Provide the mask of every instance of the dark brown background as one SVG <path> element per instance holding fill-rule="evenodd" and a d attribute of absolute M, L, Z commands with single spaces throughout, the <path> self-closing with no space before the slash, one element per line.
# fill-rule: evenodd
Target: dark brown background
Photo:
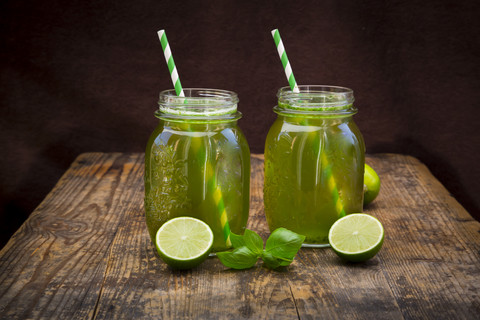
<path fill-rule="evenodd" d="M 359 113 L 355 118 L 364 135 L 369 153 L 392 152 L 412 155 L 420 159 L 474 217 L 480 220 L 479 119 L 480 96 L 479 67 L 480 8 L 477 1 L 209 1 L 97 1 L 61 0 L 31 1 L 5 0 L 0 3 L 1 68 L 0 87 L 0 144 L 4 154 L 0 158 L 1 246 L 45 196 L 77 155 L 89 151 L 114 152 L 142 152 L 156 121 L 153 115 L 159 90 L 172 88 L 156 31 L 165 27 L 184 87 L 208 87 L 235 90 L 240 96 L 240 109 L 245 116 L 240 122 L 253 152 L 262 153 L 266 132 L 276 116 L 271 110 L 276 101 L 276 89 L 287 84 L 270 32 L 274 28 L 279 28 L 298 82 L 302 84 L 332 84 L 354 88 Z"/>

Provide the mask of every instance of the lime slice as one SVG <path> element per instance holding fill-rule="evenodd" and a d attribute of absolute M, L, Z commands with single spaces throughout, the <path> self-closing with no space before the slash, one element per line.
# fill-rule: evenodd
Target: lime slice
<path fill-rule="evenodd" d="M 330 229 L 329 234 L 329 241 L 332 248 L 340 257 L 348 261 L 357 262 L 365 261 L 376 255 L 382 246 L 384 238 L 384 230 L 382 225 L 375 217 L 361 213 L 357 213 L 345 216 L 335 222 Z"/>
<path fill-rule="evenodd" d="M 366 205 L 370 203 L 378 196 L 380 189 L 380 179 L 376 172 L 372 169 L 369 165 L 365 164 L 364 181 L 364 205 Z"/>
<path fill-rule="evenodd" d="M 198 219 L 190 217 L 179 217 L 170 220 L 163 224 L 156 233 L 156 248 L 162 260 L 174 269 L 187 269 L 195 267 L 204 261 L 209 255 L 213 242 L 214 237 L 212 231 L 208 225 L 202 221 Z"/>

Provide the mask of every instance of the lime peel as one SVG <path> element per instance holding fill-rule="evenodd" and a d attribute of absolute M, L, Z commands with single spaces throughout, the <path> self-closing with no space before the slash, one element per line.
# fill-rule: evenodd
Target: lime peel
<path fill-rule="evenodd" d="M 364 179 L 364 205 L 367 205 L 373 201 L 378 195 L 380 191 L 381 183 L 380 179 L 378 175 L 372 167 L 367 164 L 365 164 Z"/>

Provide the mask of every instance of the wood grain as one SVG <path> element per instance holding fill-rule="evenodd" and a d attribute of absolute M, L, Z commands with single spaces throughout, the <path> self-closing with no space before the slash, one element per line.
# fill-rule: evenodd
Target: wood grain
<path fill-rule="evenodd" d="M 260 262 L 251 270 L 235 271 L 226 268 L 215 258 L 210 258 L 197 268 L 184 272 L 172 270 L 159 260 L 146 230 L 143 205 L 143 154 L 90 153 L 80 155 L 50 193 L 0 252 L 0 319 L 144 319 L 468 319 L 475 319 L 480 313 L 480 224 L 472 218 L 417 159 L 403 155 L 383 154 L 367 157 L 367 162 L 375 168 L 383 181 L 379 197 L 363 211 L 379 218 L 387 231 L 384 246 L 378 255 L 367 263 L 353 264 L 343 262 L 329 249 L 302 249 L 293 264 L 284 270 L 274 271 L 264 268 Z M 251 207 L 248 228 L 258 231 L 265 240 L 269 233 L 263 210 L 263 155 L 252 155 Z"/>

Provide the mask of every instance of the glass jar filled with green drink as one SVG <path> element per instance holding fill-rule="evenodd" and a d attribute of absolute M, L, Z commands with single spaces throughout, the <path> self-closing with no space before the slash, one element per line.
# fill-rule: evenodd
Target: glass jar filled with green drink
<path fill-rule="evenodd" d="M 163 223 L 172 218 L 182 216 L 189 216 L 197 218 L 207 223 L 214 233 L 213 251 L 225 250 L 231 246 L 229 236 L 231 231 L 237 234 L 243 234 L 247 223 L 249 208 L 250 156 L 248 144 L 236 121 L 241 118 L 241 113 L 237 111 L 238 98 L 235 92 L 215 89 L 183 89 L 185 97 L 177 96 L 174 89 L 160 92 L 159 109 L 155 114 L 159 119 L 159 123 L 148 141 L 145 157 L 145 201 L 146 223 L 153 243 L 157 231 Z"/>
<path fill-rule="evenodd" d="M 347 88 L 331 86 L 299 86 L 299 92 L 292 92 L 289 87 L 281 88 L 278 92 L 278 104 L 274 109 L 278 116 L 269 131 L 265 146 L 265 173 L 264 194 L 265 214 L 271 232 L 280 226 L 306 236 L 304 246 L 319 247 L 328 246 L 328 231 L 335 221 L 346 214 L 362 212 L 363 206 L 363 186 L 365 155 L 365 148 L 363 138 L 353 119 L 353 115 L 357 113 L 357 109 L 353 106 L 353 91 Z"/>

